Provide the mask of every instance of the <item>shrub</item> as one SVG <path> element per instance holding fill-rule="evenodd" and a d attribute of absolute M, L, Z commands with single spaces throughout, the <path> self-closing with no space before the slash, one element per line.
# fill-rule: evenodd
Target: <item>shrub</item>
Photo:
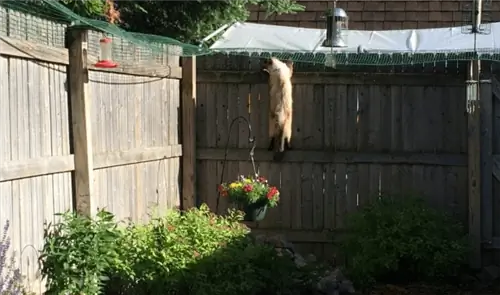
<path fill-rule="evenodd" d="M 392 196 L 383 196 L 373 203 L 366 206 L 358 212 L 352 214 L 348 220 L 347 229 L 350 234 L 340 247 L 348 258 L 348 268 L 351 278 L 361 287 L 368 287 L 377 280 L 394 281 L 430 280 L 450 277 L 456 274 L 459 269 L 463 264 L 468 249 L 466 236 L 460 223 L 456 222 L 446 215 L 427 206 L 422 199 L 413 197 L 396 198 Z"/>
<path fill-rule="evenodd" d="M 194 209 L 184 212 L 173 210 L 162 216 L 153 218 L 146 224 L 138 224 L 130 223 L 125 227 L 118 228 L 110 212 L 100 211 L 95 220 L 69 213 L 63 214 L 61 223 L 47 226 L 44 247 L 40 259 L 43 265 L 42 272 L 47 281 L 50 294 L 128 294 L 140 295 L 144 294 L 203 295 L 236 294 L 282 294 L 311 286 L 312 279 L 305 270 L 297 268 L 290 257 L 278 256 L 274 248 L 257 243 L 248 235 L 249 229 L 240 223 L 243 217 L 240 211 L 229 211 L 227 216 L 219 216 L 211 213 L 205 204 L 198 209 Z M 300 282 L 308 282 L 306 287 Z"/>
<path fill-rule="evenodd" d="M 7 252 L 10 246 L 10 239 L 7 235 L 9 227 L 9 221 L 7 220 L 4 226 L 1 239 L 0 240 L 0 295 L 16 295 L 27 294 L 22 285 L 22 277 L 19 269 L 15 267 L 15 263 L 14 254 L 9 260 L 7 257 Z"/>
<path fill-rule="evenodd" d="M 40 257 L 42 275 L 47 281 L 47 294 L 100 294 L 104 284 L 107 279 L 104 275 L 107 270 L 119 260 L 117 249 L 121 246 L 116 243 L 121 234 L 114 221 L 111 213 L 102 210 L 97 213 L 96 220 L 75 213 L 67 212 L 63 214 L 58 214 L 62 219 L 60 223 L 46 225 L 44 232 L 44 245 Z"/>
<path fill-rule="evenodd" d="M 289 257 L 279 257 L 273 248 L 255 243 L 248 235 L 248 229 L 240 223 L 243 217 L 239 211 L 229 211 L 228 216 L 219 216 L 211 213 L 206 205 L 202 205 L 200 209 L 193 209 L 182 214 L 177 211 L 172 211 L 164 217 L 154 219 L 148 225 L 130 225 L 122 242 L 122 259 L 130 264 L 111 275 L 112 279 L 109 284 L 108 294 L 190 294 L 194 295 L 211 294 L 276 294 L 298 288 L 298 284 L 294 279 L 302 275 Z"/>

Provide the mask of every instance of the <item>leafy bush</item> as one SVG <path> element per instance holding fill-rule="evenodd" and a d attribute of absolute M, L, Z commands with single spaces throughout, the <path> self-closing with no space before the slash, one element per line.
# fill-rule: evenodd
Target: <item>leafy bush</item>
<path fill-rule="evenodd" d="M 122 259 L 127 262 L 127 266 L 113 273 L 108 294 L 190 294 L 194 295 L 211 294 L 258 294 L 262 292 L 270 295 L 280 291 L 292 290 L 299 287 L 293 279 L 300 274 L 291 258 L 277 256 L 273 248 L 255 243 L 248 235 L 248 228 L 240 223 L 243 217 L 239 211 L 229 211 L 228 216 L 219 216 L 211 213 L 206 205 L 202 205 L 200 209 L 193 209 L 182 214 L 175 210 L 163 217 L 154 219 L 147 225 L 130 225 L 120 243 L 122 246 Z"/>
<path fill-rule="evenodd" d="M 114 222 L 111 213 L 101 211 L 95 221 L 72 214 L 65 214 L 61 223 L 54 226 L 46 238 L 42 259 L 44 275 L 48 278 L 49 286 L 53 292 L 59 294 L 64 292 L 94 294 L 180 294 L 204 295 L 235 294 L 283 294 L 287 291 L 294 291 L 303 287 L 300 282 L 307 281 L 308 287 L 311 285 L 308 273 L 296 267 L 294 262 L 287 256 L 278 256 L 273 248 L 255 242 L 248 234 L 248 228 L 240 223 L 243 217 L 240 211 L 229 211 L 227 216 L 219 216 L 211 213 L 205 204 L 198 209 L 192 209 L 183 213 L 173 210 L 163 216 L 154 218 L 146 224 L 130 224 L 126 227 L 118 228 Z"/>
<path fill-rule="evenodd" d="M 28 293 L 24 289 L 22 285 L 22 277 L 19 269 L 15 268 L 15 263 L 14 254 L 8 261 L 7 256 L 7 252 L 10 246 L 10 239 L 7 235 L 9 227 L 9 221 L 7 220 L 4 226 L 1 239 L 0 240 L 0 295 L 19 295 Z"/>
<path fill-rule="evenodd" d="M 69 212 L 62 214 L 56 214 L 62 217 L 62 222 L 47 225 L 44 230 L 44 245 L 40 257 L 42 275 L 47 281 L 47 294 L 99 294 L 104 286 L 103 282 L 108 279 L 103 275 L 112 266 L 116 265 L 119 258 L 117 249 L 122 245 L 116 244 L 121 234 L 114 221 L 111 213 L 104 211 L 99 211 L 95 220 Z"/>
<path fill-rule="evenodd" d="M 460 223 L 456 222 L 446 215 L 430 208 L 420 198 L 408 197 L 397 198 L 389 196 L 384 196 L 371 204 L 366 206 L 358 212 L 352 214 L 348 220 L 347 229 L 350 234 L 341 246 L 343 251 L 348 256 L 348 269 L 351 277 L 355 283 L 362 287 L 369 286 L 377 280 L 394 281 L 429 280 L 450 277 L 456 274 L 459 269 L 463 264 L 468 248 L 466 236 Z"/>

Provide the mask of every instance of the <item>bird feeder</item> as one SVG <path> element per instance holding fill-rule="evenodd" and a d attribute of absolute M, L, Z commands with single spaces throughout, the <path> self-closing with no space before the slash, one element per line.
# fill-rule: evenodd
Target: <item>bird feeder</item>
<path fill-rule="evenodd" d="M 95 65 L 95 67 L 104 68 L 112 68 L 117 67 L 117 63 L 113 62 L 112 59 L 112 39 L 107 37 L 103 37 L 105 38 L 100 39 L 100 59 Z"/>
<path fill-rule="evenodd" d="M 336 7 L 336 3 L 334 1 L 334 8 L 328 10 L 326 14 L 327 27 L 327 34 L 323 46 L 328 47 L 347 47 L 347 39 L 348 21 L 348 17 L 345 11 L 341 8 Z"/>

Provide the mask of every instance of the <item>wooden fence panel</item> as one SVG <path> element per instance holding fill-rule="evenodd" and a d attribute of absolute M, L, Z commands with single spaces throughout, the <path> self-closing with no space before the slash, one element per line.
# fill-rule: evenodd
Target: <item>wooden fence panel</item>
<path fill-rule="evenodd" d="M 9 236 L 12 243 L 8 255 L 14 255 L 21 272 L 26 278 L 26 286 L 37 294 L 42 294 L 46 289 L 39 272 L 38 255 L 43 243 L 43 223 L 57 221 L 54 214 L 74 209 L 72 171 L 76 170 L 71 144 L 72 130 L 67 71 L 69 60 L 64 38 L 66 26 L 0 7 L 0 143 L 0 223 L 10 220 Z M 180 82 L 182 71 L 179 65 L 178 49 L 175 45 L 168 53 L 149 52 L 147 56 L 140 56 L 131 61 L 119 60 L 120 67 L 106 71 L 89 71 L 90 97 L 92 101 L 92 119 L 93 161 L 95 172 L 94 184 L 98 202 L 92 206 L 105 207 L 116 214 L 117 218 L 144 219 L 152 205 L 159 204 L 162 209 L 180 206 L 180 158 L 182 154 L 182 144 L 179 132 Z M 113 50 L 119 57 L 127 57 L 125 43 L 115 38 Z M 94 70 L 93 64 L 96 60 L 98 42 L 90 44 L 89 68 Z"/>
<path fill-rule="evenodd" d="M 72 196 L 71 168 L 72 160 L 69 143 L 69 119 L 67 93 L 65 89 L 66 67 L 62 65 L 51 64 L 4 56 L 0 56 L 0 127 L 0 162 L 3 166 L 0 175 L 0 221 L 2 226 L 6 220 L 10 221 L 9 235 L 12 243 L 10 250 L 16 253 L 16 258 L 22 272 L 26 277 L 29 286 L 36 292 L 41 292 L 43 286 L 38 271 L 38 251 L 42 246 L 44 221 L 51 222 L 57 221 L 53 214 L 73 209 Z"/>
<path fill-rule="evenodd" d="M 257 72 L 257 65 L 243 62 L 241 58 L 220 57 L 200 59 L 198 70 L 197 116 L 198 126 L 197 146 L 199 202 L 205 202 L 215 211 L 223 213 L 229 205 L 225 199 L 218 200 L 217 185 L 222 181 L 231 181 L 241 174 L 252 174 L 253 170 L 249 159 L 250 143 L 247 123 L 241 119 L 229 130 L 232 121 L 240 116 L 248 119 L 257 142 L 255 157 L 257 170 L 281 189 L 281 204 L 269 210 L 265 220 L 250 225 L 257 231 L 268 233 L 283 233 L 293 242 L 298 243 L 319 255 L 330 255 L 334 240 L 340 238 L 345 225 L 345 216 L 384 193 L 407 195 L 420 194 L 434 207 L 449 212 L 467 224 L 467 198 L 465 85 L 456 76 L 438 77 L 416 73 L 399 76 L 380 73 L 367 74 L 310 72 L 298 71 L 294 73 L 294 104 L 292 148 L 281 163 L 272 161 L 272 155 L 268 150 L 268 89 L 265 76 Z M 227 163 L 223 166 L 226 143 L 228 147 Z"/>
<path fill-rule="evenodd" d="M 171 208 L 180 206 L 179 162 L 181 151 L 178 128 L 180 96 L 179 89 L 179 81 L 165 78 L 153 78 L 94 71 L 90 71 L 90 84 L 93 107 L 92 117 L 93 147 L 97 159 L 96 184 L 98 195 L 98 207 L 105 207 L 121 219 L 130 217 L 134 220 L 144 219 L 149 213 L 148 209 L 155 203 L 162 208 Z"/>

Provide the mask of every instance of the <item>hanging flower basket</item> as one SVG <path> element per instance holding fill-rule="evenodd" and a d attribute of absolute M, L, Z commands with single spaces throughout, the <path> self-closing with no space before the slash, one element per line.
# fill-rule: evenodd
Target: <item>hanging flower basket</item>
<path fill-rule="evenodd" d="M 266 215 L 268 206 L 271 208 L 277 206 L 279 199 L 279 190 L 275 187 L 269 185 L 267 180 L 263 177 L 259 176 L 254 177 L 250 176 L 248 177 L 240 176 L 237 180 L 230 183 L 222 183 L 219 187 L 219 192 L 222 197 L 227 197 L 229 201 L 237 204 L 245 213 L 245 221 L 260 221 L 264 219 Z"/>

